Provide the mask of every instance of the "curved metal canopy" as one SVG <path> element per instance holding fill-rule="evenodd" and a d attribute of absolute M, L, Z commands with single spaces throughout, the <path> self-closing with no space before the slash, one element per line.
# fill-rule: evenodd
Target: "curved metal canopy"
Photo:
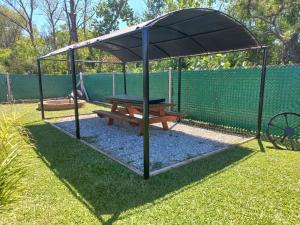
<path fill-rule="evenodd" d="M 142 29 L 149 29 L 149 59 L 160 59 L 170 57 L 174 57 L 194 55 L 216 52 L 223 52 L 263 47 L 251 32 L 243 25 L 238 21 L 228 15 L 216 10 L 199 8 L 192 8 L 172 12 L 157 18 L 140 24 L 116 31 L 110 33 L 102 36 L 78 43 L 59 49 L 41 57 L 41 59 L 60 54 L 72 49 L 76 49 L 86 47 L 93 47 L 112 54 L 124 62 L 142 61 Z"/>

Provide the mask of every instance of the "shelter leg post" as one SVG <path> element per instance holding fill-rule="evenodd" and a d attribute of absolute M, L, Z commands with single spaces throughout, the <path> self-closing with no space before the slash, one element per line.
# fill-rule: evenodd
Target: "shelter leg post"
<path fill-rule="evenodd" d="M 168 103 L 171 104 L 172 104 L 172 69 L 170 66 L 168 73 Z M 172 106 L 170 106 L 169 109 L 169 111 L 172 111 Z"/>
<path fill-rule="evenodd" d="M 78 107 L 77 90 L 76 73 L 75 64 L 75 60 L 74 49 L 71 49 L 70 51 L 70 55 L 71 63 L 70 61 L 71 66 L 72 82 L 73 86 L 74 104 L 75 117 L 76 133 L 76 138 L 79 139 L 80 139 L 80 131 L 79 116 Z"/>
<path fill-rule="evenodd" d="M 264 97 L 265 81 L 266 73 L 267 55 L 267 48 L 263 48 L 263 58 L 261 74 L 260 91 L 259 99 L 258 114 L 257 127 L 256 138 L 260 138 L 261 134 L 262 121 L 263 105 Z"/>
<path fill-rule="evenodd" d="M 126 77 L 126 65 L 124 62 L 122 65 L 123 76 L 124 82 L 124 94 L 126 95 L 127 94 L 127 90 Z"/>
<path fill-rule="evenodd" d="M 144 128 L 143 132 L 144 154 L 144 179 L 148 179 L 150 174 L 149 167 L 149 32 L 147 28 L 142 29 L 142 43 L 143 65 L 143 114 Z"/>
<path fill-rule="evenodd" d="M 182 58 L 179 57 L 178 60 L 178 94 L 177 98 L 178 102 L 177 111 L 180 112 L 181 108 L 181 78 L 182 62 Z"/>
<path fill-rule="evenodd" d="M 43 94 L 42 80 L 41 67 L 41 63 L 40 59 L 37 60 L 38 74 L 39 86 L 40 98 L 41 116 L 43 121 L 45 118 L 44 108 L 43 99 L 44 99 Z"/>
<path fill-rule="evenodd" d="M 112 78 L 112 85 L 113 89 L 112 87 L 113 91 L 112 89 L 113 95 L 114 97 L 116 95 L 116 91 L 115 80 L 115 71 L 113 71 Z"/>

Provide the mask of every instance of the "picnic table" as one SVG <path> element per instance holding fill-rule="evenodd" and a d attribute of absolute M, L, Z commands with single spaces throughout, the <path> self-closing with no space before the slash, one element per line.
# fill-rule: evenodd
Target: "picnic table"
<path fill-rule="evenodd" d="M 101 118 L 108 118 L 108 125 L 112 125 L 115 120 L 119 120 L 127 122 L 132 126 L 139 126 L 139 135 L 143 135 L 144 122 L 143 115 L 143 98 L 139 96 L 119 95 L 107 97 L 106 98 L 111 104 L 111 111 L 100 110 L 92 111 L 95 113 Z M 164 130 L 169 130 L 167 122 L 172 121 L 177 121 L 183 114 L 166 110 L 174 104 L 166 103 L 164 98 L 149 98 L 149 124 L 161 123 Z"/>

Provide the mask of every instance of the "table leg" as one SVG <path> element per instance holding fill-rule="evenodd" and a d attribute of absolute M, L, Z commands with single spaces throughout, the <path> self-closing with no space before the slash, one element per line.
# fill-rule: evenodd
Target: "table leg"
<path fill-rule="evenodd" d="M 141 137 L 144 133 L 144 124 L 142 121 L 139 125 L 139 134 Z"/>
<path fill-rule="evenodd" d="M 162 124 L 162 126 L 164 130 L 168 130 L 168 126 L 167 121 L 163 121 Z M 163 107 L 159 109 L 159 116 L 165 116 L 165 112 Z"/>
<path fill-rule="evenodd" d="M 112 102 L 111 112 L 115 112 L 117 109 L 117 103 L 116 102 Z M 108 125 L 112 125 L 113 123 L 113 119 L 111 118 L 109 118 L 108 123 Z"/>
<path fill-rule="evenodd" d="M 130 117 L 134 117 L 134 115 L 135 109 L 133 108 L 129 105 L 130 106 L 126 106 L 126 109 Z M 130 123 L 131 126 L 136 126 L 136 124 L 134 123 Z"/>

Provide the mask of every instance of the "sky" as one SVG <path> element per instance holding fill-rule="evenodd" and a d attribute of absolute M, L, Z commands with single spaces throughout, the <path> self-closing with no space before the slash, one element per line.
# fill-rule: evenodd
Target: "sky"
<path fill-rule="evenodd" d="M 34 15 L 34 21 L 37 26 L 39 31 L 42 32 L 46 32 L 47 30 L 47 24 L 46 19 L 42 14 L 40 11 L 36 11 L 36 12 Z M 128 0 L 129 4 L 133 9 L 136 14 L 141 14 L 145 8 L 145 4 L 144 0 Z M 120 22 L 120 28 L 126 27 L 126 23 L 124 23 Z M 94 4 L 96 5 L 99 1 L 100 0 L 93 0 Z"/>

